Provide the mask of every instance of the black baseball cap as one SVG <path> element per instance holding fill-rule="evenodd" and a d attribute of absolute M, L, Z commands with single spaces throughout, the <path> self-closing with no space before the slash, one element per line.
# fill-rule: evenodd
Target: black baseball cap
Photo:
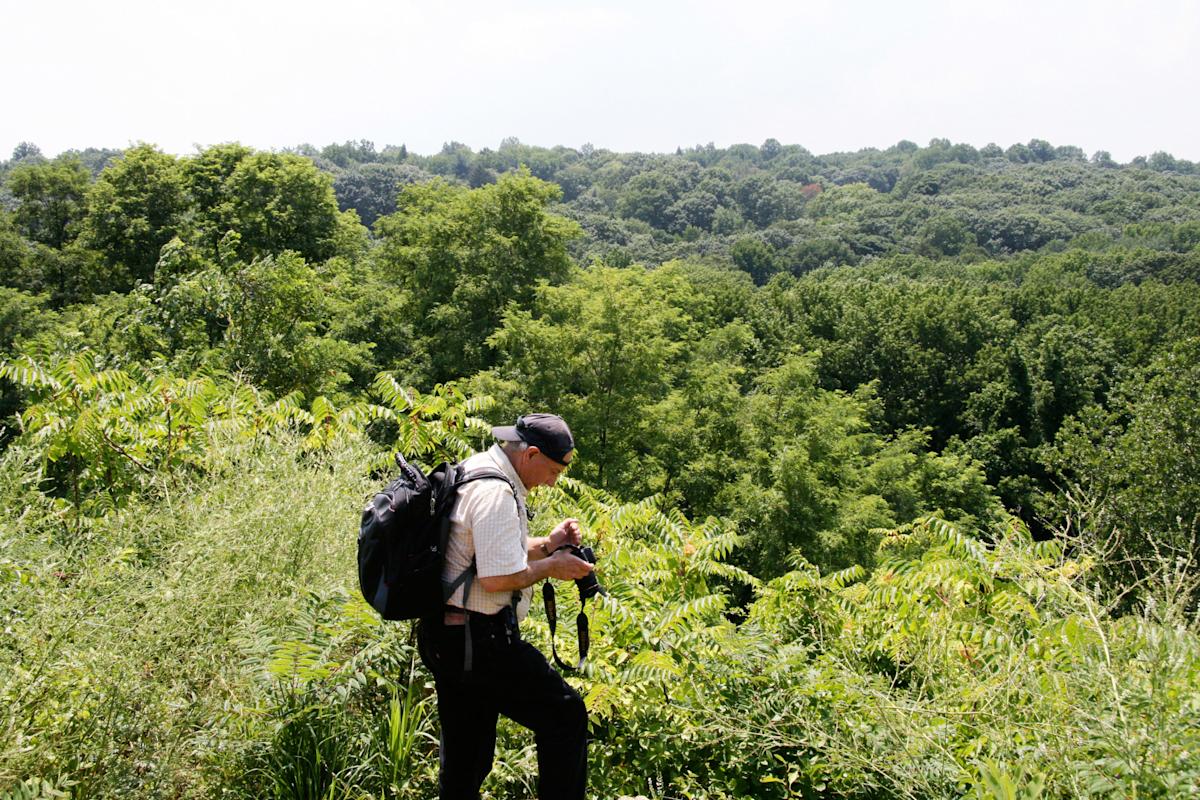
<path fill-rule="evenodd" d="M 561 464 L 565 464 L 564 458 L 575 448 L 573 436 L 565 421 L 557 415 L 544 413 L 534 413 L 519 417 L 514 426 L 498 426 L 492 428 L 492 433 L 499 441 L 522 441 L 537 448 L 548 457 Z"/>

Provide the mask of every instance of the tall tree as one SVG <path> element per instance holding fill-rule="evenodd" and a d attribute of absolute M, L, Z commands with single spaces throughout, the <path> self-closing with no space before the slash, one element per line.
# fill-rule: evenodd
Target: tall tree
<path fill-rule="evenodd" d="M 7 180 L 8 189 L 18 201 L 13 220 L 24 236 L 30 240 L 58 249 L 74 238 L 76 226 L 84 214 L 84 199 L 90 179 L 89 173 L 79 160 L 74 158 L 60 158 L 53 161 L 19 165 L 11 171 Z"/>
<path fill-rule="evenodd" d="M 206 148 L 195 156 L 184 161 L 182 165 L 183 180 L 190 199 L 197 212 L 194 235 L 196 242 L 202 246 L 213 259 L 218 258 L 220 242 L 230 228 L 227 183 L 242 161 L 253 154 L 253 149 L 237 143 L 227 143 Z"/>
<path fill-rule="evenodd" d="M 311 161 L 300 156 L 260 152 L 242 158 L 224 183 L 224 201 L 217 210 L 218 224 L 241 235 L 239 255 L 247 259 L 290 250 L 297 252 L 310 261 L 320 261 L 336 254 L 339 214 L 330 176 L 317 170 Z"/>
<path fill-rule="evenodd" d="M 679 272 L 669 269 L 650 272 L 639 269 L 592 268 L 562 287 L 541 286 L 531 311 L 511 307 L 491 342 L 502 353 L 499 374 L 515 383 L 530 406 L 553 408 L 569 420 L 577 436 L 582 460 L 581 474 L 604 487 L 630 493 L 646 490 L 653 479 L 650 470 L 632 466 L 652 451 L 658 435 L 647 409 L 667 396 L 691 323 L 670 300 L 673 293 L 690 291 Z"/>
<path fill-rule="evenodd" d="M 379 260 L 385 274 L 410 294 L 412 318 L 420 322 L 422 347 L 430 359 L 422 377 L 438 383 L 491 365 L 492 361 L 485 340 L 496 329 L 507 306 L 528 307 L 539 281 L 560 282 L 571 267 L 565 244 L 581 231 L 576 223 L 547 212 L 546 205 L 560 197 L 559 189 L 522 171 L 503 176 L 498 182 L 469 191 L 440 181 L 406 187 L 401 194 L 397 213 L 380 219 L 376 227 L 384 242 Z"/>
<path fill-rule="evenodd" d="M 1190 337 L 1135 374 L 1117 391 L 1109 412 L 1096 405 L 1066 422 L 1048 458 L 1059 479 L 1073 491 L 1057 494 L 1054 499 L 1083 546 L 1099 559 L 1101 570 L 1111 587 L 1130 603 L 1158 595 L 1156 599 L 1195 609 L 1200 596 L 1200 339 Z"/>
<path fill-rule="evenodd" d="M 114 273 L 112 289 L 127 290 L 136 283 L 150 281 L 162 247 L 182 230 L 188 204 L 179 164 L 176 158 L 145 143 L 131 149 L 104 170 L 89 191 L 87 199 L 88 211 L 81 236 L 83 242 L 100 252 Z"/>

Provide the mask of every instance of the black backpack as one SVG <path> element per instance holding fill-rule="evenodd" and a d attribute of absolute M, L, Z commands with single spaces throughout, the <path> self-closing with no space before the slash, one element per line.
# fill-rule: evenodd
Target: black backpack
<path fill-rule="evenodd" d="M 471 481 L 482 479 L 500 479 L 512 486 L 511 480 L 499 470 L 483 468 L 466 472 L 461 465 L 442 463 L 427 476 L 397 453 L 396 461 L 402 472 L 363 509 L 358 540 L 358 568 L 360 589 L 366 601 L 386 620 L 418 619 L 439 615 L 446 600 L 473 573 L 470 567 L 452 583 L 444 585 L 442 581 L 443 558 L 448 542 L 450 523 L 449 517 L 460 488 Z"/>

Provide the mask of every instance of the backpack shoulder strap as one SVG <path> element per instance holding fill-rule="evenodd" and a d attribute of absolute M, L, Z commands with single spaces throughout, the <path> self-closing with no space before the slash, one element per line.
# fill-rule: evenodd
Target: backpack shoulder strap
<path fill-rule="evenodd" d="M 455 478 L 453 484 L 456 493 L 464 485 L 475 481 L 493 479 L 503 480 L 512 491 L 519 519 L 520 509 L 515 484 L 505 473 L 495 467 L 481 467 L 466 471 L 460 465 L 455 468 Z M 476 570 L 474 559 L 472 563 L 453 581 L 444 585 L 443 602 L 449 600 L 459 586 L 463 585 L 463 605 L 465 609 Z M 464 627 L 464 673 L 471 673 L 473 666 L 473 652 L 471 632 L 471 618 L 468 612 Z M 448 547 L 451 509 L 447 509 L 446 514 L 442 522 L 442 553 Z M 514 592 L 513 608 L 514 612 L 521 593 Z"/>
<path fill-rule="evenodd" d="M 470 470 L 464 470 L 460 464 L 453 468 L 452 486 L 455 494 L 465 485 L 474 481 L 492 479 L 503 480 L 509 487 L 513 494 L 514 501 L 519 519 L 520 513 L 520 505 L 517 501 L 516 487 L 511 479 L 499 469 L 491 467 L 482 467 Z M 450 518 L 452 507 L 447 507 L 439 521 L 441 552 L 445 553 L 448 547 L 451 524 Z M 467 573 L 474 573 L 474 561 L 471 565 L 452 582 L 445 585 L 450 587 L 445 597 L 447 599 L 467 578 Z"/>
<path fill-rule="evenodd" d="M 516 496 L 516 488 L 513 482 L 504 472 L 497 468 L 484 466 L 469 470 L 462 469 L 460 465 L 458 475 L 455 482 L 455 486 L 459 488 L 468 483 L 479 480 L 488 479 L 497 479 L 502 480 L 507 484 Z"/>
<path fill-rule="evenodd" d="M 502 480 L 508 485 L 513 496 L 516 507 L 518 518 L 522 515 L 516 487 L 511 478 L 498 468 L 487 466 L 466 470 L 460 466 L 456 470 L 456 474 L 454 486 L 456 492 L 463 486 L 474 481 L 491 479 Z M 447 514 L 451 513 L 448 508 Z"/>

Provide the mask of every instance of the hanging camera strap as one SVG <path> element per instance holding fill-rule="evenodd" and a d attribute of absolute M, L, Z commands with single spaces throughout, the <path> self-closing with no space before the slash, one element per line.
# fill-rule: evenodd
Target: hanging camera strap
<path fill-rule="evenodd" d="M 582 668 L 585 661 L 590 647 L 589 622 L 584 609 L 586 598 L 580 597 L 580 611 L 576 618 L 576 623 L 578 635 L 579 659 L 578 666 L 573 667 L 562 660 L 557 653 L 555 643 L 555 636 L 557 620 L 556 592 L 551 580 L 543 582 L 542 591 L 550 632 L 550 638 L 553 657 L 555 662 L 560 669 L 569 672 L 575 672 Z"/>

